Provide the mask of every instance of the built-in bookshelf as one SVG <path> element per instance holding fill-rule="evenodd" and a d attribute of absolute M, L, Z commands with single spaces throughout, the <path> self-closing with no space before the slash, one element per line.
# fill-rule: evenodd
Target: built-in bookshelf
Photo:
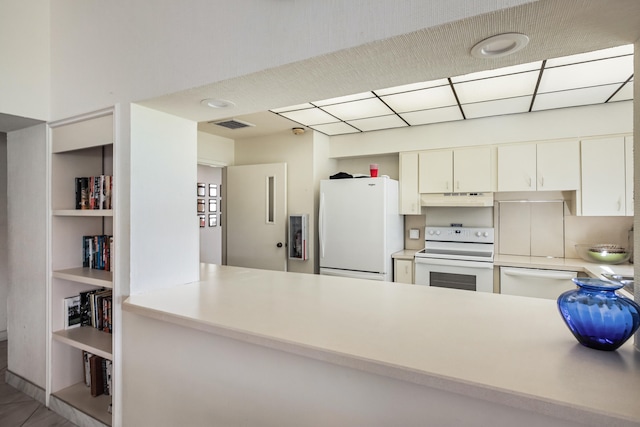
<path fill-rule="evenodd" d="M 80 117 L 50 124 L 49 144 L 50 152 L 50 273 L 48 295 L 49 329 L 50 338 L 48 344 L 47 405 L 55 398 L 57 407 L 62 402 L 70 407 L 107 425 L 112 425 L 112 409 L 113 391 L 93 397 L 91 389 L 86 383 L 83 351 L 113 362 L 114 335 L 102 328 L 86 325 L 71 327 L 68 319 L 75 307 L 70 310 L 68 300 L 92 290 L 98 293 L 112 293 L 114 302 L 116 285 L 114 278 L 115 267 L 112 262 L 101 265 L 99 269 L 82 266 L 86 261 L 83 246 L 87 236 L 113 236 L 113 241 L 118 240 L 114 233 L 114 209 L 105 209 L 106 204 L 96 205 L 94 209 L 80 208 L 79 179 L 108 176 L 110 197 L 113 201 L 118 179 L 114 176 L 114 109 L 109 109 Z M 95 310 L 102 306 L 95 305 Z"/>

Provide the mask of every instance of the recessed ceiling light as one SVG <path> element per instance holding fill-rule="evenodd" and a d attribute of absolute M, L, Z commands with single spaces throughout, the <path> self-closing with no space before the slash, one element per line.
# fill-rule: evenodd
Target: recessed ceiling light
<path fill-rule="evenodd" d="M 228 108 L 236 106 L 233 102 L 221 99 L 208 98 L 210 99 L 205 99 L 201 101 L 201 104 L 212 108 Z"/>
<path fill-rule="evenodd" d="M 490 37 L 477 43 L 471 50 L 471 55 L 477 58 L 498 58 L 512 54 L 524 48 L 528 44 L 529 40 L 527 35 L 516 33 L 505 33 Z"/>

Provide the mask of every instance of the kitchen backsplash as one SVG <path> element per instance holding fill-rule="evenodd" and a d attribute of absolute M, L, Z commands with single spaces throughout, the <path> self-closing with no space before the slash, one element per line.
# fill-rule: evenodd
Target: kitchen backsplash
<path fill-rule="evenodd" d="M 558 254 L 558 245 L 564 245 L 560 249 L 566 258 L 579 258 L 573 245 L 583 243 L 612 243 L 626 247 L 629 230 L 633 223 L 633 217 L 600 217 L 578 216 L 572 215 L 565 202 L 563 215 L 560 219 L 559 210 L 554 208 L 554 204 L 547 204 L 548 209 L 534 209 L 535 212 L 543 212 L 535 217 L 531 227 L 529 237 L 534 236 L 534 241 L 539 236 L 548 236 L 543 240 L 548 240 L 554 249 L 554 254 Z M 500 253 L 500 243 L 505 244 L 510 239 L 523 239 L 515 233 L 509 233 L 505 236 L 500 236 L 499 206 L 496 202 L 496 208 L 466 208 L 462 207 L 448 208 L 433 207 L 427 208 L 423 207 L 424 215 L 405 215 L 405 249 L 418 250 L 424 248 L 424 227 L 448 225 L 452 223 L 461 223 L 466 226 L 487 227 L 494 226 L 497 232 L 496 251 Z M 411 229 L 419 229 L 419 239 L 409 239 L 409 233 Z M 560 239 L 557 238 L 558 221 L 563 222 L 564 232 Z M 551 249 L 548 248 L 537 249 L 535 241 L 533 257 Z M 553 224 L 554 230 L 550 230 L 549 224 Z"/>
<path fill-rule="evenodd" d="M 577 244 L 606 243 L 618 244 L 626 248 L 628 245 L 628 232 L 633 224 L 633 217 L 622 216 L 610 217 L 565 216 L 565 257 L 570 258 L 578 258 L 574 245 Z"/>

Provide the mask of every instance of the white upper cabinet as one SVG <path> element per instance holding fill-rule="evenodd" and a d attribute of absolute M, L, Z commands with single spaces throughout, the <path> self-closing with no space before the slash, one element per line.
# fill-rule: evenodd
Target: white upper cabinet
<path fill-rule="evenodd" d="M 400 211 L 401 214 L 408 215 L 417 215 L 421 214 L 420 196 L 418 186 L 419 157 L 417 152 L 409 152 L 405 153 L 400 153 L 399 158 Z"/>
<path fill-rule="evenodd" d="M 419 156 L 419 193 L 481 192 L 492 191 L 492 179 L 495 175 L 492 170 L 492 163 L 491 146 L 478 147 L 450 150 L 433 150 L 421 152 Z"/>
<path fill-rule="evenodd" d="M 419 153 L 419 193 L 447 193 L 453 191 L 453 150 L 431 150 Z"/>
<path fill-rule="evenodd" d="M 581 141 L 581 155 L 582 177 L 581 201 L 582 215 L 587 216 L 626 216 L 626 182 L 627 178 L 625 168 L 625 137 L 606 138 L 585 140 Z"/>
<path fill-rule="evenodd" d="M 625 164 L 626 186 L 626 216 L 634 216 L 634 187 L 633 144 L 633 137 L 629 136 L 625 138 Z"/>
<path fill-rule="evenodd" d="M 498 146 L 498 191 L 551 191 L 574 190 L 579 189 L 580 181 L 580 146 L 578 141 L 565 141 L 561 142 L 550 142 L 534 144 L 523 144 Z"/>

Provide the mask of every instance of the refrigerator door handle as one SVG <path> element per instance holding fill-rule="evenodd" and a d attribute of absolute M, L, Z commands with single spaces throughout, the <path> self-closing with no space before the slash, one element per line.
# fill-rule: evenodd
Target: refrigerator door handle
<path fill-rule="evenodd" d="M 320 194 L 319 218 L 318 224 L 319 232 L 320 258 L 324 258 L 325 241 L 326 237 L 325 232 L 325 200 L 324 193 Z"/>

